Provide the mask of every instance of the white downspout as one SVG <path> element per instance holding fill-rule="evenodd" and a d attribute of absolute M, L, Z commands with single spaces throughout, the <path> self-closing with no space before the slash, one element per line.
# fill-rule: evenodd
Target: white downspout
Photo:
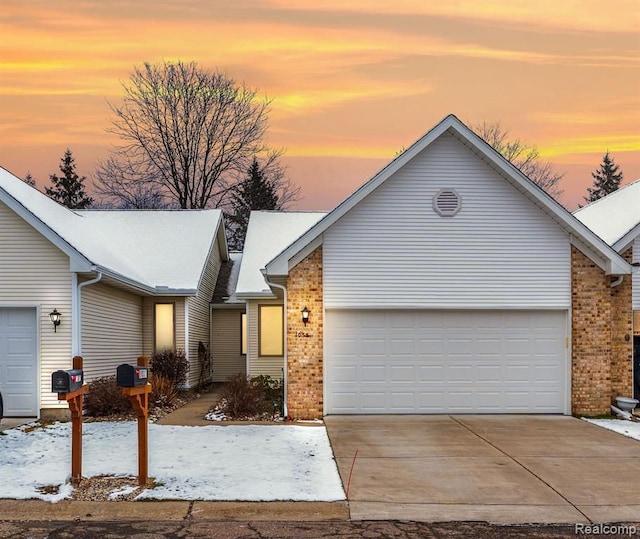
<path fill-rule="evenodd" d="M 82 355 L 82 336 L 81 313 L 81 292 L 82 288 L 96 283 L 101 280 L 103 275 L 102 272 L 98 272 L 98 276 L 93 279 L 78 284 L 78 274 L 74 272 L 72 275 L 72 357 Z"/>
<path fill-rule="evenodd" d="M 624 275 L 619 275 L 617 279 L 610 283 L 610 287 L 613 288 L 617 287 L 618 286 L 622 283 L 624 279 Z"/>
<path fill-rule="evenodd" d="M 265 270 L 261 270 L 266 283 L 270 286 L 281 289 L 283 291 L 284 311 L 284 320 L 283 329 L 284 333 L 283 337 L 284 345 L 283 370 L 283 390 L 284 394 L 283 413 L 284 417 L 288 418 L 288 410 L 287 397 L 288 393 L 287 388 L 287 359 L 288 355 L 287 336 L 288 332 L 287 299 L 287 291 L 286 287 L 269 281 Z"/>

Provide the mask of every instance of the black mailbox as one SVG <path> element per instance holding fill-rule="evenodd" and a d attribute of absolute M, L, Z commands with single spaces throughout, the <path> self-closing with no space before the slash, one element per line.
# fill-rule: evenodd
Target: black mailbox
<path fill-rule="evenodd" d="M 59 370 L 52 373 L 52 392 L 57 393 L 70 393 L 80 389 L 83 385 L 83 381 L 84 377 L 83 370 L 77 369 L 70 370 Z"/>
<path fill-rule="evenodd" d="M 135 366 L 127 364 L 122 364 L 117 367 L 116 383 L 118 387 L 132 387 L 143 386 L 147 384 L 148 374 L 148 367 L 142 366 Z"/>

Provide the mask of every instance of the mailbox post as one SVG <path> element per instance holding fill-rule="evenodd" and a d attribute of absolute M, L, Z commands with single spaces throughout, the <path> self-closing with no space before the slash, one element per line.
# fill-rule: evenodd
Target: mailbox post
<path fill-rule="evenodd" d="M 74 356 L 72 362 L 73 369 L 65 371 L 57 371 L 52 374 L 52 392 L 58 393 L 58 399 L 67 401 L 70 409 L 72 422 L 71 481 L 74 485 L 80 482 L 82 474 L 82 424 L 83 396 L 88 391 L 88 386 L 84 385 L 83 360 L 82 356 Z"/>
<path fill-rule="evenodd" d="M 148 403 L 151 386 L 148 382 L 148 359 L 144 356 L 138 357 L 136 366 L 125 364 L 118 366 L 116 380 L 118 386 L 123 394 L 128 396 L 136 413 L 138 430 L 138 482 L 140 486 L 146 486 L 148 479 Z"/>

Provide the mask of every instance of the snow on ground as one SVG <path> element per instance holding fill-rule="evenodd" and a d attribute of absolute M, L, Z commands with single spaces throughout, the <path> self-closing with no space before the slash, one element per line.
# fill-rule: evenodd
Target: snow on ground
<path fill-rule="evenodd" d="M 149 475 L 159 484 L 155 488 L 144 490 L 136 499 L 182 499 L 259 501 L 280 500 L 311 501 L 334 501 L 344 499 L 344 494 L 325 428 L 316 426 L 216 426 L 194 427 L 149 424 Z M 0 441 L 0 498 L 38 498 L 54 502 L 70 497 L 72 491 L 68 481 L 70 474 L 71 423 L 56 423 L 50 426 L 26 432 L 20 429 L 6 430 Z M 102 475 L 137 476 L 137 427 L 135 422 L 96 422 L 83 425 L 83 476 L 90 477 Z M 42 493 L 37 489 L 48 485 L 60 485 L 60 492 L 55 495 Z"/>
<path fill-rule="evenodd" d="M 591 419 L 583 418 L 585 421 L 619 433 L 634 439 L 640 440 L 640 422 L 635 422 L 627 420 L 611 419 Z"/>

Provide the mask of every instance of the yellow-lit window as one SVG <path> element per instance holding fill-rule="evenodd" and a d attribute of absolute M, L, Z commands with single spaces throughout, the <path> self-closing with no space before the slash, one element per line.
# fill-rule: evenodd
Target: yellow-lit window
<path fill-rule="evenodd" d="M 241 316 L 241 355 L 247 355 L 247 322 L 246 313 L 242 313 Z"/>
<path fill-rule="evenodd" d="M 172 303 L 156 303 L 154 306 L 154 325 L 155 331 L 154 335 L 155 343 L 155 351 L 160 351 L 170 349 L 175 349 L 175 305 Z"/>
<path fill-rule="evenodd" d="M 283 306 L 279 305 L 259 305 L 259 356 L 283 356 L 284 351 L 283 334 Z"/>

